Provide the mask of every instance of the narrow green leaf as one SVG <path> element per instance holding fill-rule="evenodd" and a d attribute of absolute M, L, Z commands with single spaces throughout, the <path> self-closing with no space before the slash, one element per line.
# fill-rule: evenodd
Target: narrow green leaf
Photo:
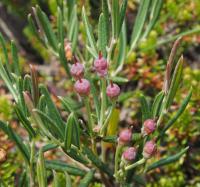
<path fill-rule="evenodd" d="M 119 53 L 117 58 L 117 62 L 115 68 L 116 69 L 114 74 L 116 75 L 121 72 L 122 69 L 125 61 L 126 55 L 126 51 L 127 39 L 126 30 L 126 26 L 125 21 L 122 26 L 122 32 L 120 33 L 119 46 Z"/>
<path fill-rule="evenodd" d="M 28 20 L 29 26 L 30 28 L 32 33 L 38 40 L 39 41 L 45 46 L 46 46 L 46 45 L 43 39 L 40 37 L 39 32 L 36 27 L 31 15 L 32 14 L 28 14 Z"/>
<path fill-rule="evenodd" d="M 57 51 L 58 47 L 58 43 L 55 35 L 53 31 L 50 23 L 47 16 L 46 15 L 40 8 L 39 6 L 36 6 L 36 13 L 41 25 L 50 46 L 55 50 L 53 51 Z"/>
<path fill-rule="evenodd" d="M 141 105 L 142 117 L 142 121 L 146 121 L 144 120 L 151 118 L 151 114 L 150 110 L 149 105 L 145 97 L 142 95 L 140 98 Z"/>
<path fill-rule="evenodd" d="M 94 57 L 92 58 L 96 58 L 94 59 L 98 58 L 98 54 L 96 50 L 94 50 L 91 46 L 90 48 L 87 44 L 86 46 L 87 52 L 88 52 Z"/>
<path fill-rule="evenodd" d="M 76 48 L 78 39 L 79 24 L 78 22 L 77 11 L 77 7 L 76 4 L 73 8 L 73 11 L 70 18 L 69 25 L 70 25 L 68 33 L 68 38 L 72 43 L 72 51 L 74 52 Z"/>
<path fill-rule="evenodd" d="M 11 127 L 7 125 L 7 131 L 9 136 L 16 144 L 16 145 L 18 148 L 23 157 L 27 164 L 28 163 L 29 165 L 30 161 L 30 154 L 26 146 L 23 142 L 20 136 L 19 136 L 13 131 Z"/>
<path fill-rule="evenodd" d="M 13 68 L 14 71 L 13 71 L 16 75 L 20 76 L 20 70 L 19 61 L 17 53 L 17 48 L 14 42 L 15 41 L 11 41 L 11 52 L 12 56 Z"/>
<path fill-rule="evenodd" d="M 54 175 L 53 180 L 53 187 L 59 187 L 60 182 L 58 173 L 53 170 L 53 177 Z"/>
<path fill-rule="evenodd" d="M 71 77 L 71 75 L 67 60 L 65 56 L 65 52 L 64 49 L 60 43 L 59 43 L 58 47 L 59 53 L 59 55 L 60 61 L 66 72 L 69 77 L 70 79 Z"/>
<path fill-rule="evenodd" d="M 57 9 L 57 21 L 58 35 L 58 39 L 60 44 L 61 42 L 61 46 L 64 47 L 64 34 L 63 19 L 63 15 L 61 10 L 59 6 Z"/>
<path fill-rule="evenodd" d="M 52 169 L 58 171 L 65 172 L 65 171 L 69 173 L 71 175 L 79 176 L 83 176 L 85 175 L 85 171 L 81 170 L 81 169 L 74 166 L 66 163 L 62 161 L 58 160 L 48 160 L 44 162 L 46 163 L 45 164 L 46 168 L 52 170 Z"/>
<path fill-rule="evenodd" d="M 111 10 L 112 14 L 112 35 L 116 38 L 117 38 L 119 29 L 119 0 L 112 0 L 112 12 Z"/>
<path fill-rule="evenodd" d="M 46 124 L 44 124 L 40 117 L 37 113 L 38 112 L 34 111 L 34 106 L 29 94 L 30 93 L 24 92 L 23 92 L 25 100 L 28 110 L 31 115 L 33 122 L 34 123 L 36 124 L 34 125 L 38 125 L 36 126 L 40 128 L 38 129 L 40 133 L 41 131 L 42 135 L 46 136 L 50 138 L 53 138 L 49 136 L 51 136 L 50 132 L 49 134 L 49 130 L 50 130 Z"/>
<path fill-rule="evenodd" d="M 18 186 L 19 187 L 21 187 L 28 186 L 27 179 L 27 173 L 25 169 L 20 175 Z"/>
<path fill-rule="evenodd" d="M 51 150 L 58 148 L 58 145 L 54 144 L 50 144 L 52 143 L 48 144 L 42 147 L 43 154 L 44 153 L 48 151 Z"/>
<path fill-rule="evenodd" d="M 10 92 L 14 98 L 17 103 L 18 99 L 18 94 L 17 94 L 15 89 L 14 88 L 9 75 L 7 73 L 3 65 L 1 59 L 0 61 L 0 75 L 3 80 L 8 88 Z"/>
<path fill-rule="evenodd" d="M 180 85 L 180 83 L 182 79 L 183 63 L 183 57 L 181 57 L 178 62 L 173 73 L 173 75 L 169 90 L 166 101 L 166 108 L 168 109 L 172 103 L 178 88 Z"/>
<path fill-rule="evenodd" d="M 38 109 L 44 112 L 46 112 L 46 107 L 45 96 L 43 95 L 41 95 L 39 99 L 38 105 Z"/>
<path fill-rule="evenodd" d="M 0 128 L 3 132 L 4 131 L 5 134 L 9 135 L 9 132 L 7 128 L 7 124 L 0 120 Z"/>
<path fill-rule="evenodd" d="M 65 173 L 66 187 L 72 187 L 72 183 L 70 175 L 65 171 L 64 173 Z"/>
<path fill-rule="evenodd" d="M 65 128 L 65 126 L 60 114 L 58 111 L 58 110 L 53 102 L 49 93 L 46 87 L 42 85 L 39 86 L 41 92 L 45 97 L 48 111 L 48 115 L 52 117 L 51 118 L 56 122 L 56 124 L 61 131 Z"/>
<path fill-rule="evenodd" d="M 182 155 L 186 153 L 189 148 L 190 147 L 187 147 L 183 149 L 183 150 L 176 154 L 172 156 L 170 156 L 166 158 L 160 160 L 154 163 L 147 168 L 147 171 L 149 171 L 159 167 L 163 167 L 162 166 L 170 164 L 175 162 L 179 160 L 182 156 Z"/>
<path fill-rule="evenodd" d="M 73 119 L 74 123 L 73 128 L 73 139 L 72 143 L 79 148 L 80 148 L 80 133 L 79 122 L 74 113 L 73 115 Z"/>
<path fill-rule="evenodd" d="M 136 45 L 138 42 L 142 33 L 143 27 L 144 27 L 147 16 L 149 10 L 150 2 L 152 1 L 148 0 L 141 0 L 140 3 L 139 9 L 138 11 L 134 25 L 133 31 L 131 37 L 131 42 L 130 51 L 132 51 L 136 46 Z"/>
<path fill-rule="evenodd" d="M 112 77 L 109 79 L 113 81 L 113 82 L 120 83 L 127 83 L 129 80 L 127 78 L 116 76 Z"/>
<path fill-rule="evenodd" d="M 80 182 L 79 187 L 88 187 L 93 179 L 94 177 L 95 170 L 93 169 L 89 171 Z"/>
<path fill-rule="evenodd" d="M 31 79 L 30 75 L 25 75 L 23 82 L 23 90 L 25 91 L 32 92 L 31 89 Z"/>
<path fill-rule="evenodd" d="M 164 127 L 164 128 L 161 133 L 162 136 L 176 121 L 181 115 L 183 113 L 187 106 L 189 102 L 192 95 L 192 90 L 190 90 L 188 94 L 184 100 L 183 101 L 181 105 L 176 113 L 168 122 Z"/>
<path fill-rule="evenodd" d="M 102 0 L 102 11 L 104 16 L 103 16 L 105 24 L 107 40 L 107 45 L 108 43 L 110 34 L 109 36 L 109 26 L 110 28 L 109 19 L 110 15 L 109 14 L 108 4 L 107 0 Z"/>
<path fill-rule="evenodd" d="M 85 155 L 84 155 L 79 151 L 77 147 L 73 146 L 70 150 L 68 150 L 64 147 L 62 147 L 64 152 L 69 156 L 75 160 L 83 164 L 84 164 L 84 165 L 89 163 L 87 159 L 85 157 Z"/>
<path fill-rule="evenodd" d="M 94 38 L 94 36 L 92 32 L 91 25 L 89 23 L 88 19 L 86 15 L 85 9 L 83 6 L 82 11 L 82 17 L 85 27 L 88 40 L 90 45 L 94 52 L 97 57 L 98 55 L 98 54 L 96 46 L 96 42 Z"/>
<path fill-rule="evenodd" d="M 110 136 L 107 136 L 103 137 L 103 141 L 105 142 L 112 143 L 117 143 L 117 139 L 118 137 L 114 135 Z"/>
<path fill-rule="evenodd" d="M 106 57 L 106 49 L 108 38 L 107 40 L 106 29 L 106 24 L 105 19 L 103 13 L 102 13 L 99 18 L 98 29 L 98 43 L 99 51 L 101 51 L 102 52 L 104 57 Z"/>
<path fill-rule="evenodd" d="M 128 0 L 123 0 L 122 3 L 120 10 L 119 25 L 118 36 L 120 34 L 123 23 L 125 19 L 126 10 L 127 6 Z"/>
<path fill-rule="evenodd" d="M 73 0 L 69 0 L 71 1 L 67 1 L 67 6 L 69 11 L 68 12 L 68 20 L 71 16 L 72 13 L 73 15 L 73 9 L 76 3 L 75 2 L 77 1 Z"/>
<path fill-rule="evenodd" d="M 67 123 L 65 130 L 65 139 L 64 141 L 65 145 L 64 145 L 68 151 L 71 147 L 72 139 L 73 134 L 72 136 L 73 130 L 73 113 L 72 113 L 68 116 Z"/>
<path fill-rule="evenodd" d="M 160 111 L 162 107 L 162 102 L 164 98 L 164 92 L 162 91 L 158 93 L 155 98 L 152 106 L 152 114 L 153 118 L 155 118 L 159 116 L 160 115 Z"/>
<path fill-rule="evenodd" d="M 11 70 L 9 62 L 8 53 L 6 46 L 6 43 L 2 34 L 0 32 L 0 45 L 1 45 L 4 57 L 5 65 L 6 65 L 6 69 L 5 69 L 8 74 L 8 75 L 10 79 L 9 73 L 11 73 Z"/>
<path fill-rule="evenodd" d="M 39 187 L 47 187 L 47 177 L 45 165 L 44 157 L 42 149 L 42 147 L 39 151 L 39 156 L 37 162 L 37 176 Z"/>
<path fill-rule="evenodd" d="M 23 81 L 21 77 L 19 76 L 17 76 L 15 80 L 16 84 L 15 86 L 18 93 L 18 102 L 17 104 L 21 110 L 24 114 L 25 115 L 27 116 L 27 108 L 24 100 L 23 93 L 24 89 L 23 91 Z M 14 75 L 13 73 L 12 75 Z"/>
<path fill-rule="evenodd" d="M 71 144 L 73 144 L 78 147 L 80 147 L 80 132 L 79 127 L 78 120 L 76 120 L 74 113 L 71 113 L 68 118 L 67 120 L 67 124 L 65 130 L 65 139 L 64 141 L 65 145 L 64 145 L 67 149 L 68 151 L 71 147 Z"/>
<path fill-rule="evenodd" d="M 156 23 L 158 19 L 162 8 L 163 2 L 163 0 L 155 0 L 151 2 L 152 6 L 151 4 L 150 17 L 150 19 L 148 24 L 142 37 L 142 38 L 146 38 L 149 34 L 151 30 L 152 30 Z"/>
<path fill-rule="evenodd" d="M 77 16 L 74 22 L 74 26 L 72 40 L 71 39 L 72 43 L 72 52 L 75 52 L 77 46 L 79 31 L 79 24 Z"/>
<path fill-rule="evenodd" d="M 97 118 L 100 119 L 100 102 L 98 96 L 98 92 L 95 85 L 94 80 L 90 79 L 91 88 L 91 92 L 94 99 L 94 103 L 96 112 Z"/>
<path fill-rule="evenodd" d="M 80 102 L 78 102 L 69 97 L 59 97 L 60 100 L 64 108 L 69 112 L 77 112 L 77 110 L 81 108 L 82 106 L 83 108 L 83 104 Z"/>
<path fill-rule="evenodd" d="M 43 112 L 37 109 L 32 110 L 37 113 L 41 118 L 42 121 L 44 121 L 42 122 L 48 126 L 46 127 L 53 136 L 63 141 L 64 141 L 64 132 L 59 128 L 58 127 L 56 124 L 56 123 L 53 119 L 49 118 L 51 117 L 49 116 Z"/>
<path fill-rule="evenodd" d="M 25 116 L 21 110 L 16 104 L 14 107 L 14 109 L 16 114 L 18 119 L 19 119 L 24 128 L 26 129 L 30 137 L 32 138 L 36 136 L 36 132 L 35 131 L 32 127 L 30 122 L 29 121 Z"/>
<path fill-rule="evenodd" d="M 106 173 L 108 176 L 113 177 L 113 172 L 107 167 L 109 166 L 105 164 L 98 158 L 99 157 L 95 155 L 88 147 L 84 146 L 83 151 L 87 156 L 89 160 L 91 160 L 92 163 L 98 168 L 102 171 Z"/>

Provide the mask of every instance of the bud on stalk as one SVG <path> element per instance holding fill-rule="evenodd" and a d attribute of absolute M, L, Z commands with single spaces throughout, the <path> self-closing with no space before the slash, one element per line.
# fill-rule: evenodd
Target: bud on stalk
<path fill-rule="evenodd" d="M 118 85 L 117 84 L 113 84 L 111 81 L 111 84 L 107 86 L 106 92 L 107 96 L 111 99 L 115 99 L 119 96 L 120 92 L 120 89 Z"/>
<path fill-rule="evenodd" d="M 83 77 L 84 73 L 84 66 L 78 61 L 76 57 L 74 57 L 74 61 L 75 61 L 73 65 L 71 66 L 70 71 L 71 75 L 76 79 L 79 79 Z"/>
<path fill-rule="evenodd" d="M 134 160 L 136 156 L 136 148 L 132 147 L 129 147 L 128 149 L 123 152 L 123 159 L 129 162 L 130 162 Z"/>
<path fill-rule="evenodd" d="M 100 77 L 105 77 L 107 74 L 108 69 L 108 65 L 107 60 L 103 57 L 101 52 L 99 52 L 99 56 L 94 62 L 94 68 L 97 73 Z"/>
<path fill-rule="evenodd" d="M 121 145 L 126 144 L 130 143 L 131 139 L 132 141 L 132 131 L 129 129 L 125 129 L 120 132 L 118 142 L 119 140 L 119 144 L 123 144 Z"/>
<path fill-rule="evenodd" d="M 145 119 L 142 130 L 142 135 L 144 136 L 152 134 L 155 130 L 156 128 L 156 124 L 155 120 L 151 119 L 147 119 L 146 121 Z"/>
<path fill-rule="evenodd" d="M 74 86 L 74 88 L 77 93 L 82 96 L 86 96 L 89 95 L 90 89 L 90 83 L 87 79 L 83 79 L 79 78 L 81 79 L 77 80 Z"/>
<path fill-rule="evenodd" d="M 155 154 L 157 149 L 156 144 L 152 139 L 151 141 L 147 141 L 145 145 L 144 144 L 143 152 L 143 156 L 145 159 L 149 159 L 150 158 Z"/>

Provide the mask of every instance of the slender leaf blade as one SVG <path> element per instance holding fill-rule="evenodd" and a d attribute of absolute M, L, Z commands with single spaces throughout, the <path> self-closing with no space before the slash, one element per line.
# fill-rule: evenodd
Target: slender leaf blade
<path fill-rule="evenodd" d="M 142 33 L 142 31 L 146 21 L 149 9 L 150 3 L 152 1 L 148 0 L 141 0 L 140 3 L 139 9 L 137 14 L 133 30 L 131 37 L 131 42 L 130 51 L 132 51 L 136 46 L 136 45 L 138 42 Z"/>
<path fill-rule="evenodd" d="M 182 79 L 183 65 L 183 57 L 181 57 L 178 62 L 173 73 L 173 75 L 169 90 L 166 101 L 166 108 L 168 109 L 172 103 L 178 88 L 180 85 L 180 83 Z"/>
<path fill-rule="evenodd" d="M 89 171 L 80 182 L 79 186 L 77 187 L 88 187 L 93 179 L 94 177 L 95 170 L 93 169 Z"/>
<path fill-rule="evenodd" d="M 102 13 L 99 18 L 98 31 L 98 41 L 99 51 L 101 51 L 102 52 L 104 57 L 106 57 L 106 48 L 107 42 L 108 38 L 107 40 L 106 29 L 106 24 L 104 16 L 104 14 Z"/>
<path fill-rule="evenodd" d="M 147 171 L 149 171 L 159 167 L 163 167 L 162 166 L 170 164 L 175 162 L 179 160 L 182 156 L 183 155 L 186 153 L 189 148 L 190 147 L 187 147 L 183 149 L 183 150 L 176 154 L 160 160 L 152 164 L 153 165 L 148 166 Z"/>
<path fill-rule="evenodd" d="M 84 23 L 87 36 L 89 43 L 94 52 L 96 56 L 98 56 L 97 47 L 96 49 L 96 44 L 94 36 L 92 32 L 91 25 L 89 23 L 88 19 L 86 15 L 85 9 L 83 6 L 82 11 L 82 18 Z"/>
<path fill-rule="evenodd" d="M 47 187 L 47 177 L 45 165 L 44 157 L 42 149 L 42 147 L 39 151 L 39 156 L 37 162 L 37 176 L 39 187 Z"/>

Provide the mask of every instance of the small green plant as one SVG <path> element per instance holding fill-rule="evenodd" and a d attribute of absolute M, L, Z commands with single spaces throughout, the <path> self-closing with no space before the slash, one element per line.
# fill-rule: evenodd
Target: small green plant
<path fill-rule="evenodd" d="M 7 50 L 2 35 L 0 35 L 0 40 L 4 55 L 5 64 L 0 61 L 0 74 L 2 78 L 14 99 L 13 107 L 19 121 L 28 134 L 28 140 L 20 136 L 11 128 L 10 124 L 0 121 L 0 127 L 15 143 L 24 160 L 21 167 L 24 171 L 19 180 L 21 186 L 35 186 L 44 187 L 51 183 L 55 186 L 88 186 L 93 183 L 99 183 L 108 186 L 139 184 L 145 185 L 144 175 L 151 170 L 161 167 L 179 160 L 188 149 L 187 146 L 173 155 L 167 156 L 153 163 L 148 162 L 155 154 L 160 145 L 160 141 L 165 133 L 177 120 L 185 109 L 191 97 L 192 91 L 190 90 L 177 111 L 165 124 L 163 122 L 167 115 L 181 82 L 183 66 L 183 56 L 179 58 L 178 62 L 175 61 L 176 52 L 181 40 L 180 38 L 174 43 L 167 65 L 163 90 L 155 98 L 153 103 L 150 107 L 145 96 L 141 96 L 142 126 L 140 134 L 127 127 L 120 130 L 118 126 L 114 129 L 110 122 L 120 96 L 126 95 L 120 87 L 127 79 L 119 76 L 125 60 L 137 47 L 139 40 L 148 36 L 158 17 L 163 1 L 141 1 L 140 7 L 137 16 L 132 34 L 130 45 L 127 44 L 125 16 L 127 0 L 123 0 L 121 5 L 118 0 L 108 1 L 102 0 L 102 12 L 99 18 L 97 37 L 93 33 L 85 8 L 82 9 L 82 19 L 85 30 L 85 39 L 83 49 L 79 48 L 78 41 L 78 23 L 77 9 L 75 1 L 67 1 L 67 4 L 58 1 L 57 27 L 54 31 L 45 13 L 37 6 L 33 10 L 36 26 L 31 14 L 28 18 L 32 30 L 48 51 L 57 57 L 66 71 L 67 77 L 74 85 L 74 91 L 65 97 L 58 97 L 68 115 L 64 117 L 53 101 L 49 92 L 45 85 L 39 82 L 35 66 L 30 65 L 30 75 L 22 76 L 19 66 L 16 45 L 11 41 L 12 63 L 9 63 Z M 46 159 L 43 153 L 56 148 L 59 153 L 65 156 L 67 161 Z M 111 143 L 114 149 L 110 150 L 105 143 Z M 38 147 L 36 142 L 42 142 L 44 146 Z M 144 25 L 148 26 L 143 34 Z M 107 132 L 112 131 L 112 136 Z M 111 25 L 111 32 L 108 26 Z"/>

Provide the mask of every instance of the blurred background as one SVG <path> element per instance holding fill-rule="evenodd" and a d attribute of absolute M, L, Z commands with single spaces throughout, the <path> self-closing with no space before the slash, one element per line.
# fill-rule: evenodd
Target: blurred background
<path fill-rule="evenodd" d="M 189 33 L 184 35 L 182 45 L 178 52 L 179 54 L 183 54 L 185 61 L 184 75 L 181 89 L 177 95 L 176 100 L 173 105 L 170 115 L 180 106 L 176 105 L 185 98 L 190 87 L 193 86 L 193 95 L 188 107 L 174 126 L 168 133 L 162 147 L 157 156 L 158 158 L 167 152 L 173 154 L 176 150 L 177 146 L 184 146 L 189 145 L 190 149 L 184 158 L 177 162 L 161 169 L 154 171 L 148 175 L 148 187 L 180 187 L 184 186 L 191 187 L 200 187 L 200 81 L 200 0 L 165 0 L 158 20 L 154 28 L 147 39 L 140 41 L 137 51 L 133 52 L 126 61 L 123 71 L 121 73 L 122 76 L 128 78 L 129 82 L 123 85 L 123 91 L 130 92 L 129 96 L 121 100 L 121 105 L 123 109 L 120 115 L 120 123 L 133 124 L 139 124 L 138 117 L 140 114 L 140 103 L 138 99 L 139 94 L 143 93 L 151 99 L 162 89 L 163 79 L 166 64 L 173 42 L 173 36 L 183 33 Z M 38 4 L 41 8 L 48 16 L 52 23 L 56 28 L 56 15 L 57 5 L 56 0 L 0 0 L 0 31 L 7 40 L 7 45 L 10 45 L 9 41 L 13 40 L 16 42 L 20 56 L 20 62 L 23 72 L 29 72 L 29 63 L 37 64 L 41 82 L 45 82 L 51 90 L 54 95 L 64 95 L 67 90 L 71 90 L 72 86 L 66 79 L 66 75 L 53 55 L 46 50 L 31 31 L 27 18 L 28 14 L 32 12 L 32 7 Z M 13 143 L 9 142 L 5 134 L 0 130 L 0 154 L 5 151 L 4 155 L 8 159 L 4 162 L 0 162 L 0 177 L 7 181 L 10 186 L 14 186 L 14 178 L 15 180 L 19 171 L 20 157 L 13 149 Z M 80 22 L 79 29 L 80 36 L 78 40 L 80 47 L 84 47 L 82 42 L 83 24 L 81 21 L 81 9 L 84 4 L 90 19 L 91 24 L 96 28 L 101 8 L 101 1 L 93 0 L 77 0 L 78 18 Z M 22 136 L 24 131 L 17 127 L 17 123 L 11 105 L 12 100 L 0 79 L 0 119 L 12 122 L 12 124 Z M 129 0 L 126 15 L 127 27 L 127 31 L 131 33 L 133 23 L 137 13 L 139 0 Z M 53 157 L 55 153 L 51 153 L 47 156 Z M 128 33 L 127 37 L 128 41 L 130 37 Z M 98 32 L 94 29 L 94 33 Z"/>

